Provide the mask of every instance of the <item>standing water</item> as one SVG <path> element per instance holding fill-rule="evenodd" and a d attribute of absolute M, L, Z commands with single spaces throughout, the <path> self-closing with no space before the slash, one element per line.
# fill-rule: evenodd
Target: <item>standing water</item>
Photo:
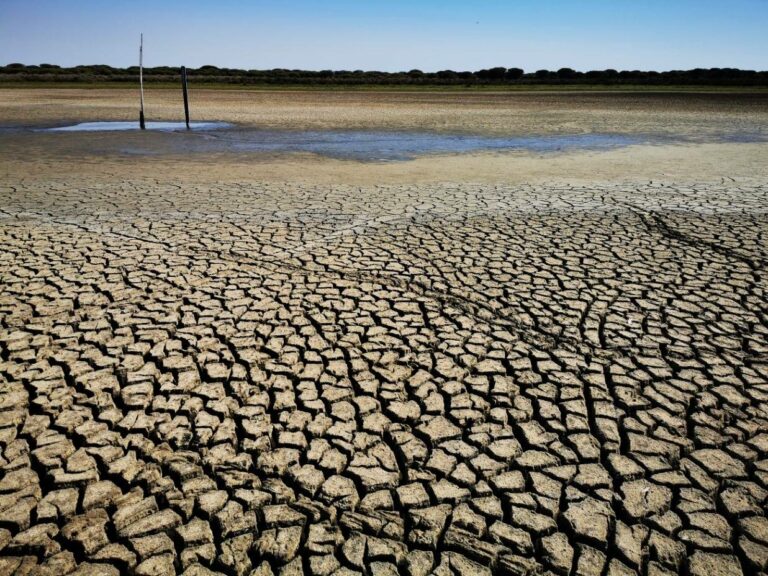
<path fill-rule="evenodd" d="M 442 133 L 438 132 L 349 130 L 275 130 L 243 127 L 221 122 L 192 122 L 188 132 L 183 122 L 146 122 L 147 131 L 132 137 L 98 138 L 99 148 L 102 152 L 134 154 L 256 153 L 311 153 L 334 158 L 362 161 L 402 161 L 429 154 L 450 154 L 495 151 L 527 151 L 537 153 L 557 152 L 580 149 L 591 150 L 603 150 L 651 142 L 660 138 L 646 136 L 602 133 L 560 135 L 496 136 Z M 139 131 L 138 122 L 86 122 L 73 125 L 48 128 L 41 131 L 52 133 L 78 133 Z"/>

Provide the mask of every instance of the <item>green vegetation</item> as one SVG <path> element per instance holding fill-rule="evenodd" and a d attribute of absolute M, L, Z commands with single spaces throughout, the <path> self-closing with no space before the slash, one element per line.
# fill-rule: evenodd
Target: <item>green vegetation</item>
<path fill-rule="evenodd" d="M 243 70 L 203 66 L 197 69 L 188 69 L 191 82 L 198 86 L 271 88 L 278 89 L 314 88 L 399 89 L 464 89 L 543 90 L 560 89 L 583 90 L 605 89 L 618 90 L 655 90 L 745 88 L 768 88 L 768 72 L 721 68 L 661 72 L 647 71 L 622 71 L 610 70 L 579 72 L 566 67 L 556 71 L 541 70 L 527 74 L 521 69 L 499 67 L 472 72 L 447 70 L 431 73 L 415 70 L 393 73 L 374 71 L 312 71 L 277 69 L 271 70 Z M 137 80 L 139 67 L 115 68 L 104 65 L 79 66 L 68 68 L 47 64 L 28 66 L 21 64 L 10 64 L 0 68 L 0 86 L 65 86 L 78 87 L 88 85 L 104 87 L 134 86 Z M 144 68 L 144 83 L 159 87 L 178 85 L 179 69 L 171 67 Z"/>

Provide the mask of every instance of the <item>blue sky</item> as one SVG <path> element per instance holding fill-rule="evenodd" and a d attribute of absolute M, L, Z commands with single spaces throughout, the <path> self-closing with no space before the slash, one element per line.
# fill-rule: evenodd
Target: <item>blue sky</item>
<path fill-rule="evenodd" d="M 27 64 L 51 63 L 65 66 L 102 63 L 121 67 L 136 64 L 139 32 L 145 33 L 145 65 L 205 65 L 259 69 L 276 68 L 394 70 L 475 70 L 491 66 L 520 67 L 529 71 L 570 67 L 580 70 L 613 68 L 663 70 L 702 67 L 734 67 L 768 70 L 768 0 L 317 0 L 0 0 L 0 65 L 18 61 Z"/>

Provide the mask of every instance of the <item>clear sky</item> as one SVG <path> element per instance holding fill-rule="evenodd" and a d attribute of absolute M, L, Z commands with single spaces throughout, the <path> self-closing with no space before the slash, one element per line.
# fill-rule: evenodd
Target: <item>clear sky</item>
<path fill-rule="evenodd" d="M 252 69 L 270 68 L 395 70 L 475 70 L 494 66 L 521 67 L 528 71 L 569 67 L 579 70 L 614 68 L 659 70 L 720 67 L 768 70 L 768 0 L 157 0 L 0 0 L 0 64 L 105 64 L 125 66 L 136 64 L 139 32 L 145 33 L 145 65 L 211 65 Z"/>

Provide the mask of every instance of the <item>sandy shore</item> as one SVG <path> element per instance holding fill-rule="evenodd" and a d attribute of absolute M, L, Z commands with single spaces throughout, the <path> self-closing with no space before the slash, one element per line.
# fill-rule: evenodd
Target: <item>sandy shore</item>
<path fill-rule="evenodd" d="M 70 148 L 13 137 L 0 148 L 0 537 L 0 573 L 135 574 L 577 574 L 755 574 L 768 569 L 768 202 L 767 145 L 718 142 L 543 155 L 493 154 L 430 157 L 402 163 L 372 164 L 299 156 L 135 157 L 72 153 Z M 209 105 L 222 119 L 259 122 L 270 115 L 280 127 L 318 123 L 398 127 L 411 121 L 534 131 L 524 107 L 536 108 L 546 130 L 564 125 L 561 97 L 515 101 L 396 102 L 397 96 L 329 95 L 327 109 L 306 95 L 222 93 Z M 720 122 L 762 128 L 767 122 L 763 103 L 734 101 L 707 113 L 710 100 L 671 101 L 660 110 L 640 99 L 570 102 L 573 131 L 630 122 L 705 136 Z M 79 117 L 70 92 L 30 92 L 20 104 L 0 90 L 0 121 L 46 123 L 62 111 L 86 120 L 95 108 L 128 114 L 124 93 L 94 94 Z"/>

